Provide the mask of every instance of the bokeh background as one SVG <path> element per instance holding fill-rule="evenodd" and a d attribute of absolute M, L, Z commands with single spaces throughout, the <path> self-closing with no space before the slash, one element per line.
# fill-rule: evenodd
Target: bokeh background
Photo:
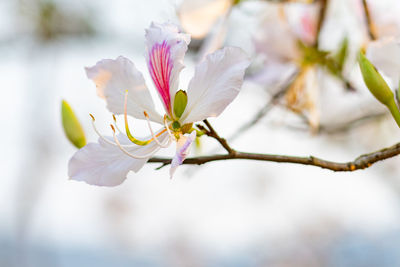
<path fill-rule="evenodd" d="M 147 164 L 138 174 L 131 173 L 123 184 L 114 188 L 104 188 L 68 180 L 67 171 L 68 160 L 76 150 L 65 137 L 61 127 L 60 104 L 64 98 L 73 106 L 91 142 L 98 139 L 91 127 L 90 113 L 95 115 L 99 130 L 110 135 L 109 123 L 111 119 L 103 101 L 96 96 L 94 84 L 86 78 L 83 67 L 92 65 L 102 58 L 114 58 L 122 54 L 134 61 L 152 89 L 144 58 L 144 30 L 152 21 L 180 23 L 176 12 L 181 2 L 170 0 L 114 0 L 1 0 L 0 5 L 0 111 L 2 115 L 0 137 L 0 267 L 116 266 L 400 266 L 400 160 L 396 157 L 379 163 L 368 169 L 351 173 L 339 173 L 308 166 L 248 161 L 241 160 L 209 163 L 202 166 L 181 166 L 171 181 L 166 167 L 156 171 L 157 164 Z M 385 114 L 349 126 L 347 122 L 364 115 L 381 113 L 385 111 L 363 86 L 354 56 L 366 39 L 364 20 L 357 0 L 331 0 L 327 20 L 321 32 L 321 48 L 335 49 L 345 35 L 349 38 L 351 54 L 347 63 L 349 78 L 357 89 L 356 93 L 344 90 L 338 81 L 328 76 L 321 76 L 320 93 L 321 132 L 311 132 L 303 120 L 278 103 L 254 128 L 238 135 L 231 143 L 237 150 L 294 155 L 313 155 L 337 161 L 348 161 L 361 154 L 373 151 L 398 142 L 399 130 L 389 115 Z M 220 117 L 210 120 L 221 136 L 230 137 L 268 102 L 271 95 L 269 89 L 247 79 L 239 96 Z M 255 60 L 253 41 L 258 31 L 259 19 L 269 4 L 265 1 L 247 1 L 233 10 L 228 20 L 226 44 L 240 46 Z M 369 0 L 373 17 L 398 25 L 400 4 L 398 0 Z M 195 49 L 185 57 L 186 68 L 181 75 L 181 87 L 186 88 L 198 58 Z M 223 152 L 214 140 L 203 137 L 200 148 L 193 149 L 192 155 Z M 134 129 L 140 135 L 146 135 L 145 123 L 135 122 Z M 171 156 L 175 149 L 171 147 L 158 155 Z"/>

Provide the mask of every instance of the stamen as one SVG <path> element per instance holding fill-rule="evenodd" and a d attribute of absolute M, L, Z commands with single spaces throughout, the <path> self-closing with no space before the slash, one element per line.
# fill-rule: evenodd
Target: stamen
<path fill-rule="evenodd" d="M 113 119 L 115 128 L 117 129 L 119 133 L 123 134 L 123 133 L 120 129 L 117 124 L 116 116 L 113 114 L 112 115 Z"/>
<path fill-rule="evenodd" d="M 167 148 L 170 144 L 170 142 L 171 138 L 168 138 L 168 141 L 166 145 L 161 144 L 161 143 L 155 135 L 150 123 L 150 121 L 147 113 L 145 112 L 147 111 L 144 111 L 144 115 L 145 117 L 149 128 L 152 136 L 152 138 L 159 146 L 163 148 Z"/>
<path fill-rule="evenodd" d="M 134 138 L 129 129 L 127 114 L 127 104 L 128 94 L 128 90 L 125 91 L 124 106 L 124 114 L 125 124 L 126 134 L 130 141 L 137 145 L 144 146 L 148 144 L 152 141 L 151 139 L 149 140 L 144 141 Z"/>
<path fill-rule="evenodd" d="M 117 143 L 115 143 L 111 141 L 106 138 L 100 133 L 95 125 L 95 119 L 93 115 L 91 114 L 89 114 L 92 119 L 92 126 L 97 135 L 105 142 L 111 145 L 118 146 Z M 137 147 L 137 146 L 133 144 L 131 145 L 125 145 L 123 146 L 128 148 L 131 147 Z"/>
<path fill-rule="evenodd" d="M 169 138 L 174 138 L 174 136 L 171 132 L 168 125 L 167 121 L 167 117 L 168 116 L 164 115 L 164 125 L 167 131 L 169 136 L 171 137 Z"/>
<path fill-rule="evenodd" d="M 126 134 L 127 136 L 130 141 L 137 145 L 144 146 L 150 143 L 154 140 L 154 137 L 158 137 L 167 130 L 165 130 L 165 129 L 161 131 L 156 135 L 152 138 L 148 140 L 143 141 L 136 138 L 130 133 L 128 122 L 127 113 L 127 102 L 128 90 L 125 91 L 124 110 L 124 115 Z M 148 116 L 146 112 L 145 114 L 147 115 Z M 156 143 L 159 144 L 159 143 L 160 142 Z"/>
<path fill-rule="evenodd" d="M 113 136 L 114 140 L 119 148 L 123 152 L 127 155 L 133 158 L 138 159 L 146 159 L 150 157 L 156 153 L 159 148 L 158 146 L 154 151 L 153 151 L 147 154 L 143 155 L 134 155 L 132 154 L 123 147 L 121 145 L 115 133 L 115 129 L 113 125 L 110 125 L 112 130 L 113 130 Z"/>

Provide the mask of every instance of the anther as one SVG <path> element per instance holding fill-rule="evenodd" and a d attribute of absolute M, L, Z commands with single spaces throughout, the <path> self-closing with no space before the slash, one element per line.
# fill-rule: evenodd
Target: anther
<path fill-rule="evenodd" d="M 114 123 L 114 126 L 119 133 L 123 134 L 121 130 L 120 129 L 117 124 L 117 120 L 115 114 L 112 114 L 113 119 Z"/>
<path fill-rule="evenodd" d="M 91 116 L 92 120 L 92 126 L 95 132 L 99 137 L 100 138 L 105 142 L 111 145 L 117 146 L 117 144 L 111 141 L 106 138 L 100 133 L 95 125 L 95 119 L 93 115 L 92 114 L 88 114 Z M 136 147 L 136 145 L 125 145 L 125 147 Z"/>

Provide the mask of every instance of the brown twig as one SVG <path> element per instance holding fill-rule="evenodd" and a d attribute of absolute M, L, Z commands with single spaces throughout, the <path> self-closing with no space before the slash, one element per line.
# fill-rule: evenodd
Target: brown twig
<path fill-rule="evenodd" d="M 363 125 L 382 118 L 388 115 L 386 111 L 384 112 L 378 112 L 364 115 L 347 121 L 334 124 L 333 125 L 329 124 L 321 124 L 318 128 L 317 134 L 328 134 L 326 135 L 340 134 L 348 131 L 352 129 Z M 304 125 L 298 126 L 294 126 L 288 125 L 288 129 L 299 131 L 304 131 L 309 130 L 307 120 L 307 118 L 301 115 L 298 116 L 304 121 Z"/>
<path fill-rule="evenodd" d="M 327 10 L 328 0 L 320 0 L 320 9 L 317 24 L 316 38 L 314 46 L 317 48 L 318 48 L 319 44 L 319 40 L 320 34 L 323 24 L 325 20 Z"/>
<path fill-rule="evenodd" d="M 282 98 L 286 93 L 296 78 L 298 74 L 298 72 L 296 72 L 292 75 L 291 75 L 284 85 L 278 91 L 273 94 L 269 100 L 264 106 L 264 107 L 257 112 L 254 116 L 254 117 L 244 124 L 238 128 L 233 135 L 227 139 L 231 141 L 235 139 L 258 123 L 271 109 L 276 105 L 280 98 Z"/>
<path fill-rule="evenodd" d="M 206 133 L 207 135 L 217 140 L 221 145 L 229 154 L 229 155 L 233 155 L 236 154 L 236 151 L 230 147 L 226 140 L 223 138 L 221 138 L 211 125 L 207 120 L 205 120 L 203 121 L 206 126 L 207 126 L 208 130 Z M 199 125 L 198 126 L 199 128 Z"/>
<path fill-rule="evenodd" d="M 311 156 L 307 157 L 303 157 L 280 155 L 266 154 L 250 153 L 235 151 L 235 154 L 215 155 L 188 158 L 182 163 L 185 164 L 200 165 L 208 162 L 224 160 L 238 159 L 242 159 L 273 162 L 284 163 L 289 163 L 314 166 L 339 172 L 352 171 L 368 168 L 375 163 L 396 156 L 400 154 L 400 142 L 390 147 L 386 148 L 367 154 L 362 155 L 351 161 L 342 163 L 330 161 Z M 171 158 L 154 157 L 149 160 L 150 163 L 162 163 L 161 168 L 171 163 Z"/>
<path fill-rule="evenodd" d="M 388 113 L 386 112 L 378 112 L 374 113 L 361 116 L 357 118 L 355 118 L 346 122 L 339 123 L 335 125 L 321 125 L 318 132 L 322 132 L 328 134 L 334 134 L 338 133 L 345 132 L 353 128 L 364 124 L 384 117 L 388 115 Z"/>
<path fill-rule="evenodd" d="M 371 40 L 376 40 L 377 38 L 377 37 L 371 16 L 368 5 L 366 0 L 362 0 L 363 8 L 365 16 L 365 21 L 367 26 L 368 34 Z"/>

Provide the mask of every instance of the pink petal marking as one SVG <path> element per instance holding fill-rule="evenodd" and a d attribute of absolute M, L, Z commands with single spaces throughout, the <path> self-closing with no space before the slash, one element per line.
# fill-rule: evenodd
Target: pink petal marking
<path fill-rule="evenodd" d="M 173 61 L 171 57 L 170 47 L 165 40 L 162 44 L 158 43 L 154 44 L 149 54 L 149 70 L 154 83 L 163 101 L 165 107 L 169 114 L 171 110 L 170 85 L 170 79 L 173 66 Z"/>
<path fill-rule="evenodd" d="M 317 31 L 316 27 L 316 23 L 313 19 L 310 14 L 305 14 L 301 19 L 301 23 L 303 30 L 304 36 L 302 36 L 306 42 L 310 43 L 314 42 L 314 40 L 316 36 L 316 31 Z"/>

